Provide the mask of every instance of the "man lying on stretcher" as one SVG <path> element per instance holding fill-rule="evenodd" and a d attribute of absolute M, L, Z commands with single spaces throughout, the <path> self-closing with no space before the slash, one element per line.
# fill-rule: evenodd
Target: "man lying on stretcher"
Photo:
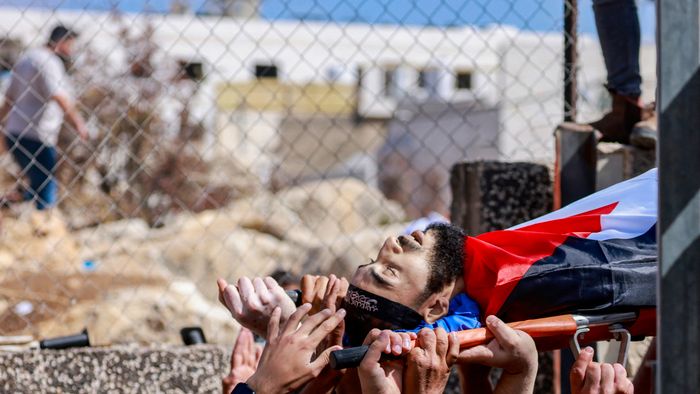
<path fill-rule="evenodd" d="M 357 268 L 342 305 L 347 311 L 345 330 L 347 345 L 359 345 L 372 328 L 414 330 L 423 326 L 439 326 L 451 331 L 477 327 L 482 316 L 495 315 L 508 322 L 564 313 L 597 311 L 610 312 L 655 305 L 655 284 L 657 249 L 655 229 L 657 184 L 656 169 L 638 177 L 611 187 L 545 216 L 507 230 L 490 232 L 474 237 L 464 235 L 460 229 L 449 225 L 433 225 L 426 231 L 387 239 L 374 260 Z M 254 291 L 253 284 L 250 289 L 221 288 L 228 307 L 236 317 L 232 303 L 240 303 L 240 292 Z M 242 324 L 265 330 L 264 318 Z M 289 303 L 281 298 L 278 303 Z"/>
<path fill-rule="evenodd" d="M 357 268 L 344 303 L 349 312 L 346 321 L 351 343 L 357 344 L 367 331 L 366 321 L 377 317 L 387 321 L 394 319 L 397 327 L 407 329 L 428 325 L 444 327 L 448 332 L 478 327 L 478 316 L 496 315 L 508 322 L 575 312 L 615 312 L 654 306 L 657 257 L 656 229 L 656 200 L 657 180 L 656 169 L 645 174 L 592 195 L 555 212 L 507 230 L 490 232 L 474 237 L 466 236 L 456 227 L 444 224 L 430 226 L 426 232 L 416 231 L 410 235 L 387 239 L 375 260 Z"/>

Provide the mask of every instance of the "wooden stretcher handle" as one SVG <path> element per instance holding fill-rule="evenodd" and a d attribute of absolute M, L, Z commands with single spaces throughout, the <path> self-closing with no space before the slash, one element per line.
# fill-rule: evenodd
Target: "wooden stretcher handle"
<path fill-rule="evenodd" d="M 546 318 L 527 320 L 507 324 L 514 329 L 521 330 L 527 333 L 534 338 L 557 336 L 568 337 L 572 336 L 577 330 L 577 325 L 572 315 L 562 315 Z M 367 345 L 356 347 L 348 348 L 332 352 L 330 362 L 331 367 L 335 369 L 358 367 L 368 349 Z M 478 328 L 469 330 L 459 331 L 455 333 L 462 349 L 473 347 L 487 343 L 495 337 L 485 328 Z M 411 345 L 415 347 L 415 340 Z"/>
<path fill-rule="evenodd" d="M 543 337 L 564 336 L 571 336 L 577 331 L 577 325 L 572 315 L 561 315 L 558 316 L 507 323 L 511 328 L 523 331 L 535 339 Z M 485 328 L 480 328 L 455 332 L 460 344 L 460 348 L 469 348 L 487 343 L 494 338 L 493 334 Z"/>

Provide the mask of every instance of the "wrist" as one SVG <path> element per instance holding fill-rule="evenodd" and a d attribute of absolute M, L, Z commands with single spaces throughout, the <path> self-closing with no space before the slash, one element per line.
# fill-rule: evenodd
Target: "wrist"
<path fill-rule="evenodd" d="M 270 379 L 266 379 L 263 377 L 261 377 L 257 372 L 251 376 L 246 383 L 250 389 L 254 391 L 257 394 L 276 394 L 284 391 L 280 388 L 274 387 L 274 385 Z"/>

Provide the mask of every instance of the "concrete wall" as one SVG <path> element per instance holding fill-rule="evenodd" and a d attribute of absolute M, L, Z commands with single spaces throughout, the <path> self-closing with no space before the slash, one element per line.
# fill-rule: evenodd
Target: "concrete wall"
<path fill-rule="evenodd" d="M 80 348 L 64 350 L 37 350 L 18 352 L 0 352 L 0 393 L 125 393 L 221 393 L 221 377 L 228 373 L 229 363 L 229 354 L 225 348 L 211 345 L 201 345 L 191 347 L 153 347 L 119 346 L 104 348 Z"/>

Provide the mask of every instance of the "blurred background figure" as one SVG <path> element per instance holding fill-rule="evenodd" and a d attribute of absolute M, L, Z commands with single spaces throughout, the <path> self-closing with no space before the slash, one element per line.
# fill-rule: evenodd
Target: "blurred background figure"
<path fill-rule="evenodd" d="M 11 72 L 10 80 L 0 112 L 0 127 L 5 135 L 6 146 L 21 169 L 20 176 L 27 176 L 30 186 L 26 189 L 17 182 L 18 187 L 3 197 L 4 204 L 32 200 L 40 211 L 55 206 L 57 199 L 57 184 L 54 174 L 57 161 L 55 148 L 64 117 L 82 139 L 86 139 L 88 135 L 84 120 L 76 109 L 69 80 L 66 74 L 65 64 L 70 61 L 77 33 L 59 24 L 52 30 L 48 42 L 45 46 L 28 50 L 19 60 Z"/>

